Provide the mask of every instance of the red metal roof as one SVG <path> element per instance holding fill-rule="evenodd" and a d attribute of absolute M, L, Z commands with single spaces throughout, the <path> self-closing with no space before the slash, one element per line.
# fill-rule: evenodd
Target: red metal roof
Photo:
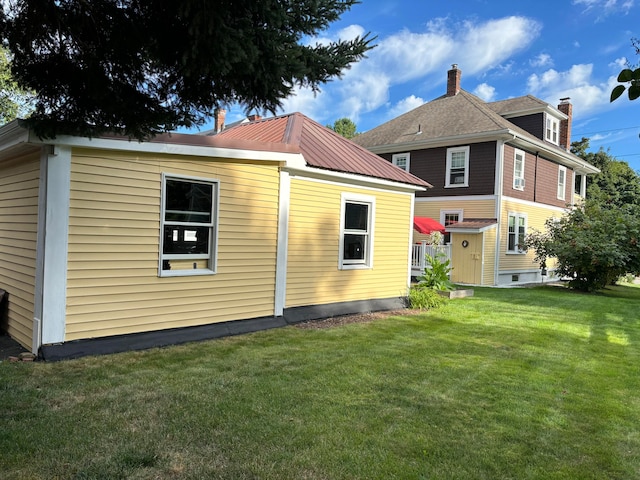
<path fill-rule="evenodd" d="M 431 188 L 429 183 L 395 166 L 378 156 L 300 113 L 294 113 L 241 124 L 217 134 L 216 137 L 227 139 L 250 140 L 288 145 L 299 148 L 308 166 L 323 169 L 372 177 L 407 184 Z"/>
<path fill-rule="evenodd" d="M 445 232 L 445 228 L 442 224 L 435 220 L 431 218 L 427 217 L 422 217 L 414 216 L 413 223 L 414 229 L 420 233 L 425 234 L 431 234 L 432 232 L 437 231 L 444 234 Z"/>

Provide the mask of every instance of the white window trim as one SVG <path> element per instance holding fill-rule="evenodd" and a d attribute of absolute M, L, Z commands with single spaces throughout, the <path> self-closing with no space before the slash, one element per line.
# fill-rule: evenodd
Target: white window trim
<path fill-rule="evenodd" d="M 559 145 L 560 129 L 560 121 L 556 118 L 548 114 L 547 114 L 546 118 L 545 131 L 545 139 L 552 144 Z M 555 131 L 556 138 L 554 142 L 553 135 Z M 547 126 L 548 123 L 551 126 Z"/>
<path fill-rule="evenodd" d="M 558 173 L 557 194 L 557 198 L 560 200 L 565 200 L 566 196 L 567 171 L 565 166 L 559 165 Z M 562 177 L 562 182 L 561 180 Z"/>
<path fill-rule="evenodd" d="M 456 147 L 447 149 L 446 169 L 445 184 L 445 188 L 451 188 L 468 187 L 469 173 L 469 158 L 470 146 L 465 146 L 463 147 Z M 464 183 L 460 184 L 450 184 L 452 155 L 459 152 L 465 152 L 465 162 Z"/>
<path fill-rule="evenodd" d="M 218 223 L 219 200 L 220 196 L 220 184 L 219 180 L 215 179 L 175 174 L 169 174 L 162 172 L 160 234 L 158 276 L 163 277 L 191 276 L 204 275 L 214 275 L 217 271 Z M 211 232 L 210 237 L 209 256 L 177 255 L 171 255 L 172 259 L 198 259 L 207 258 L 209 268 L 205 268 L 185 270 L 163 270 L 163 260 L 168 260 L 163 253 L 164 248 L 165 206 L 166 184 L 167 179 L 173 179 L 190 181 L 210 184 L 213 186 Z"/>
<path fill-rule="evenodd" d="M 513 182 L 513 187 L 514 189 L 523 191 L 525 187 L 525 166 L 526 156 L 524 151 L 515 148 L 514 155 Z M 520 154 L 522 161 L 521 176 L 517 176 L 516 171 L 516 166 L 517 158 Z"/>
<path fill-rule="evenodd" d="M 517 229 L 518 227 L 519 219 L 524 219 L 524 233 L 526 237 L 527 232 L 528 222 L 527 218 L 527 214 L 523 213 L 513 212 L 508 212 L 507 223 L 507 232 L 506 253 L 509 255 L 522 255 L 526 254 L 526 250 L 517 249 L 515 250 L 509 250 L 509 218 L 514 216 L 515 220 L 515 224 L 516 232 L 515 230 L 516 240 L 516 244 L 517 246 L 518 233 Z"/>
<path fill-rule="evenodd" d="M 374 241 L 376 209 L 376 197 L 372 196 L 347 193 L 341 193 L 340 233 L 338 259 L 339 270 L 369 269 L 373 268 L 374 248 Z M 345 262 L 343 255 L 344 247 L 344 236 L 350 232 L 344 229 L 346 205 L 348 203 L 360 203 L 369 205 L 369 218 L 367 240 L 365 247 L 365 257 L 363 261 L 359 263 Z"/>
<path fill-rule="evenodd" d="M 408 151 L 407 153 L 403 153 L 393 154 L 392 157 L 392 164 L 398 166 L 398 163 L 397 163 L 399 159 L 406 159 L 406 163 L 405 161 L 406 166 L 404 168 L 401 166 L 398 167 L 408 172 L 410 171 L 410 154 Z"/>
<path fill-rule="evenodd" d="M 445 220 L 446 215 L 450 214 L 454 214 L 458 215 L 458 222 L 462 222 L 464 220 L 463 213 L 463 209 L 459 209 L 461 210 L 440 210 L 440 223 L 445 226 L 445 230 L 446 229 Z"/>

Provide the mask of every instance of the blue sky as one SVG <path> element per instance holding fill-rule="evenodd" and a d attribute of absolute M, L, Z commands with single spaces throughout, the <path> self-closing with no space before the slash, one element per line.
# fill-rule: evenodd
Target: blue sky
<path fill-rule="evenodd" d="M 626 161 L 636 170 L 640 170 L 640 99 L 630 103 L 626 95 L 610 105 L 609 97 L 617 75 L 627 60 L 634 65 L 640 62 L 630 42 L 631 37 L 640 37 L 640 7 L 635 0 L 569 0 L 526 2 L 483 0 L 436 1 L 414 0 L 363 0 L 313 42 L 351 38 L 369 32 L 377 37 L 377 47 L 363 60 L 344 73 L 343 77 L 323 86 L 317 96 L 307 90 L 298 90 L 296 95 L 285 100 L 282 113 L 301 112 L 323 124 L 331 124 L 340 117 L 349 117 L 358 125 L 358 131 L 365 131 L 445 93 L 446 89 L 446 72 L 455 62 L 462 71 L 462 88 L 488 101 L 498 100 L 531 94 L 556 106 L 560 98 L 570 97 L 573 104 L 573 141 L 589 136 L 593 152 L 602 146 L 618 159 Z M 244 117 L 242 108 L 232 106 L 227 113 L 227 124 Z"/>

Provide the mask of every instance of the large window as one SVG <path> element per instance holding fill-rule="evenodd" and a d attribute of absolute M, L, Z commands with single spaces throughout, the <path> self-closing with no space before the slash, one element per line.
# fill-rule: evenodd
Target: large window
<path fill-rule="evenodd" d="M 559 121 L 555 118 L 547 114 L 546 118 L 546 122 L 545 135 L 546 140 L 558 146 L 559 140 Z"/>
<path fill-rule="evenodd" d="M 525 155 L 524 151 L 518 150 L 516 148 L 514 158 L 514 174 L 513 189 L 524 190 L 525 184 L 524 172 L 525 160 Z"/>
<path fill-rule="evenodd" d="M 218 188 L 218 181 L 186 177 L 163 175 L 161 236 L 160 275 L 165 276 L 210 274 L 215 272 L 216 225 Z"/>
<path fill-rule="evenodd" d="M 410 170 L 410 153 L 401 153 L 399 154 L 392 154 L 392 163 L 402 169 L 406 171 Z"/>
<path fill-rule="evenodd" d="M 508 218 L 508 238 L 507 253 L 524 253 L 524 243 L 526 232 L 526 215 L 515 213 L 509 213 Z"/>
<path fill-rule="evenodd" d="M 566 167 L 559 165 L 558 175 L 557 198 L 560 200 L 565 200 L 566 182 Z"/>
<path fill-rule="evenodd" d="M 356 196 L 343 194 L 342 198 L 340 256 L 340 268 L 344 269 L 363 268 L 372 268 L 373 227 L 375 212 L 375 198 L 366 196 Z"/>
<path fill-rule="evenodd" d="M 445 187 L 468 187 L 469 165 L 469 148 L 467 145 L 466 147 L 447 148 L 447 155 L 446 174 Z"/>

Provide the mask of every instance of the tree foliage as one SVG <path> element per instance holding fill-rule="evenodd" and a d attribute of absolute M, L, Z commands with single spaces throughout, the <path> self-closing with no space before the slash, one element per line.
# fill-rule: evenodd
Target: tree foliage
<path fill-rule="evenodd" d="M 31 111 L 34 98 L 34 94 L 19 87 L 11 72 L 12 56 L 5 48 L 0 47 L 0 125 L 3 125 L 19 117 L 27 116 Z"/>
<path fill-rule="evenodd" d="M 602 148 L 596 152 L 588 152 L 589 144 L 589 138 L 583 138 L 579 141 L 573 142 L 570 151 L 601 170 L 601 173 L 587 177 L 587 198 L 606 205 L 611 205 L 622 207 L 629 205 L 634 205 L 640 207 L 640 176 L 626 162 L 618 160 Z"/>
<path fill-rule="evenodd" d="M 569 286 L 584 291 L 596 291 L 614 282 L 625 273 L 640 274 L 640 219 L 637 214 L 637 206 L 626 206 L 604 205 L 595 201 L 588 200 L 585 204 L 573 210 L 559 220 L 551 219 L 546 221 L 546 232 L 533 232 L 527 235 L 525 242 L 527 248 L 534 250 L 537 261 L 543 264 L 547 258 L 555 257 L 558 261 L 556 272 L 559 276 L 570 278 Z"/>
<path fill-rule="evenodd" d="M 355 123 L 350 119 L 345 117 L 339 119 L 335 121 L 333 125 L 326 125 L 326 127 L 334 131 L 344 137 L 348 139 L 353 138 L 356 134 L 357 127 Z"/>
<path fill-rule="evenodd" d="M 629 100 L 635 100 L 640 97 L 640 68 L 627 65 L 629 67 L 621 70 L 616 80 L 621 83 L 612 90 L 610 98 L 610 102 L 614 101 L 618 98 L 627 90 Z M 632 37 L 631 42 L 636 51 L 636 55 L 640 54 L 640 39 Z"/>
<path fill-rule="evenodd" d="M 39 136 L 50 137 L 62 132 L 83 135 L 114 131 L 140 139 L 166 131 L 203 124 L 218 106 L 239 103 L 249 110 L 274 112 L 298 85 L 318 91 L 320 85 L 337 76 L 373 47 L 368 35 L 351 40 L 309 45 L 304 40 L 316 36 L 355 4 L 358 0 L 209 0 L 135 0 L 47 1 L 15 0 L 0 19 L 1 37 L 15 55 L 13 72 L 19 85 L 37 92 L 36 110 L 27 123 Z"/>

